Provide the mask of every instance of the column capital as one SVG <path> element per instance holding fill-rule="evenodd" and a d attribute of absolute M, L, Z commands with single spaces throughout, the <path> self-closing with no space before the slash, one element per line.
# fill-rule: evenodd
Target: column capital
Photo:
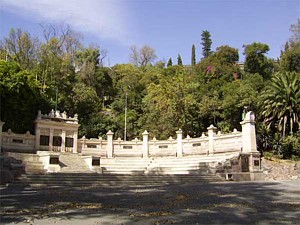
<path fill-rule="evenodd" d="M 178 129 L 180 130 L 176 131 L 176 134 L 182 134 L 182 129 Z"/>
<path fill-rule="evenodd" d="M 244 120 L 239 123 L 242 125 L 248 123 L 254 124 L 256 123 L 255 120 L 255 114 L 251 111 L 250 111 L 246 113 Z"/>
<path fill-rule="evenodd" d="M 207 129 L 208 131 L 213 130 L 211 131 L 216 131 L 218 129 L 215 127 L 214 126 L 212 123 Z"/>
<path fill-rule="evenodd" d="M 110 130 L 105 134 L 109 135 L 113 135 L 114 133 Z"/>

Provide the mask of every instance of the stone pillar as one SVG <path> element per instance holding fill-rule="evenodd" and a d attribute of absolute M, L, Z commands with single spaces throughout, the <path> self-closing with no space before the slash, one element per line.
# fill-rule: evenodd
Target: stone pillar
<path fill-rule="evenodd" d="M 37 126 L 36 125 L 35 134 L 35 148 L 38 152 L 40 149 L 40 142 L 41 128 Z"/>
<path fill-rule="evenodd" d="M 242 151 L 241 155 L 248 158 L 249 165 L 249 171 L 251 172 L 260 171 L 260 154 L 257 150 L 256 136 L 255 125 L 255 116 L 253 112 L 249 111 L 245 116 L 244 120 L 240 123 L 242 126 Z"/>
<path fill-rule="evenodd" d="M 73 153 L 77 153 L 78 151 L 78 132 L 76 131 L 74 131 L 73 136 Z"/>
<path fill-rule="evenodd" d="M 53 147 L 53 142 L 54 128 L 50 128 L 49 144 L 49 151 L 52 151 Z"/>
<path fill-rule="evenodd" d="M 242 152 L 245 153 L 257 152 L 256 136 L 255 127 L 255 117 L 253 112 L 249 111 L 245 116 L 245 119 L 241 122 L 240 123 L 242 126 Z"/>
<path fill-rule="evenodd" d="M 142 134 L 143 136 L 143 141 L 142 152 L 143 158 L 148 158 L 149 156 L 149 151 L 148 136 L 149 134 L 146 129 Z"/>
<path fill-rule="evenodd" d="M 5 123 L 0 120 L 0 151 L 1 153 L 2 143 L 2 128 Z"/>
<path fill-rule="evenodd" d="M 107 133 L 107 157 L 109 158 L 113 158 L 113 134 L 114 134 L 110 129 Z"/>
<path fill-rule="evenodd" d="M 66 146 L 66 130 L 62 130 L 61 138 L 62 138 L 61 152 L 65 152 Z"/>
<path fill-rule="evenodd" d="M 214 154 L 214 138 L 216 134 L 215 131 L 218 129 L 211 124 L 210 127 L 207 128 L 208 132 L 209 144 L 208 154 Z"/>
<path fill-rule="evenodd" d="M 182 136 L 182 130 L 180 129 L 176 132 L 177 136 L 177 157 L 182 157 L 183 155 L 183 151 Z"/>

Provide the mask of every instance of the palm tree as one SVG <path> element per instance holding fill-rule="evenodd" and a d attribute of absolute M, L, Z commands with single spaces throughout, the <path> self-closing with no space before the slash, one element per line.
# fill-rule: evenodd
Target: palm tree
<path fill-rule="evenodd" d="M 283 136 L 288 133 L 292 133 L 298 129 L 300 124 L 300 73 L 281 72 L 283 73 L 278 73 L 274 74 L 271 80 L 271 85 L 267 86 L 261 97 L 262 99 L 261 104 L 262 115 L 265 119 L 264 120 L 268 127 L 272 125 L 277 125 Z"/>

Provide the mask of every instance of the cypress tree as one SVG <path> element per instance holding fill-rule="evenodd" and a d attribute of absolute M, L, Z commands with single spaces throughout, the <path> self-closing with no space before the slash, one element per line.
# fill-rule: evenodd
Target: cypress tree
<path fill-rule="evenodd" d="M 180 54 L 178 54 L 177 63 L 178 65 L 182 66 L 183 64 L 182 65 L 182 60 Z"/>
<path fill-rule="evenodd" d="M 204 57 L 205 58 L 212 54 L 211 47 L 212 43 L 211 36 L 210 32 L 206 30 L 205 30 L 203 31 L 202 32 L 201 37 L 202 43 L 201 41 L 202 49 L 202 53 Z"/>
<path fill-rule="evenodd" d="M 194 43 L 192 46 L 192 53 L 191 60 L 191 64 L 193 67 L 196 63 L 196 51 Z"/>
<path fill-rule="evenodd" d="M 167 67 L 168 67 L 172 66 L 172 58 L 170 57 L 167 63 Z"/>

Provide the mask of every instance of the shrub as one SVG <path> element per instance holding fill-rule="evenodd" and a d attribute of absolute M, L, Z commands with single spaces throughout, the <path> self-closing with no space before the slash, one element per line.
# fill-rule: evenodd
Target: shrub
<path fill-rule="evenodd" d="M 293 157 L 293 158 L 298 157 L 300 157 L 300 138 L 297 136 L 299 135 L 291 135 L 284 137 L 282 140 L 282 150 L 283 158 L 285 159 L 289 159 Z"/>

